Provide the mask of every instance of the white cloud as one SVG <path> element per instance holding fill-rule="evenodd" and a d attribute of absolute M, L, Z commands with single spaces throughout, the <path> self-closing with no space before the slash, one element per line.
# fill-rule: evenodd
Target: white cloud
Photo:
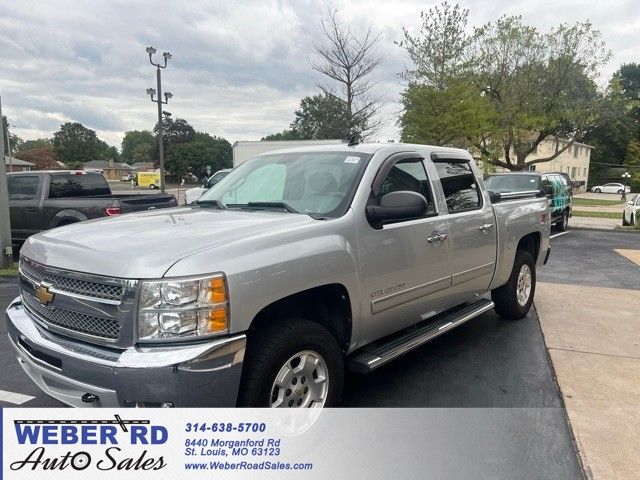
<path fill-rule="evenodd" d="M 310 0 L 177 1 L 119 0 L 101 1 L 25 0 L 0 3 L 0 86 L 3 96 L 3 109 L 15 127 L 13 131 L 27 139 L 52 134 L 63 121 L 77 120 L 94 129 L 107 142 L 118 147 L 124 130 L 152 128 L 157 113 L 145 93 L 146 87 L 155 86 L 155 72 L 148 63 L 144 49 L 150 44 L 175 55 L 163 75 L 163 86 L 175 95 L 166 109 L 192 123 L 196 128 L 233 140 L 254 139 L 287 128 L 301 97 L 314 93 L 317 77 L 308 65 L 314 42 L 319 39 L 318 23 L 328 4 Z M 522 14 L 526 21 L 542 29 L 558 23 L 590 19 L 602 32 L 615 57 L 602 73 L 608 77 L 623 62 L 637 61 L 640 56 L 640 2 L 629 0 L 618 1 L 613 9 L 609 3 L 580 0 L 530 0 L 518 2 L 469 0 L 461 3 L 470 10 L 470 24 L 480 24 L 504 14 Z M 395 121 L 401 87 L 397 77 L 406 60 L 394 42 L 400 38 L 402 27 L 419 28 L 420 12 L 436 2 L 369 0 L 344 0 L 339 3 L 347 20 L 356 26 L 371 24 L 383 33 L 382 48 L 388 57 L 377 74 L 378 89 L 389 101 L 383 112 L 386 127 L 378 135 L 383 139 L 398 137 Z"/>

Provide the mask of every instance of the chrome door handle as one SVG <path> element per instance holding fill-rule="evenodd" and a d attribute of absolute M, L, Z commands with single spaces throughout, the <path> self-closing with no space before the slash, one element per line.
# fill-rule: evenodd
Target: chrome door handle
<path fill-rule="evenodd" d="M 448 236 L 448 234 L 437 234 L 439 235 L 434 235 L 432 236 L 427 238 L 427 242 L 431 244 L 438 243 L 443 240 L 445 240 Z"/>
<path fill-rule="evenodd" d="M 490 223 L 489 223 L 478 226 L 479 230 L 483 232 L 484 233 L 488 232 L 494 225 Z"/>

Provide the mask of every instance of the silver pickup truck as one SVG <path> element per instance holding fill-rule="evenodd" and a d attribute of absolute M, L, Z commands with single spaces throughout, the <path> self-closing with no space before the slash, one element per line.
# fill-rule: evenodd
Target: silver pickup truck
<path fill-rule="evenodd" d="M 544 193 L 510 196 L 487 193 L 471 155 L 465 150 L 404 144 L 353 144 L 291 149 L 258 156 L 239 166 L 191 206 L 89 221 L 30 236 L 20 252 L 20 296 L 6 310 L 9 340 L 25 372 L 48 394 L 72 406 L 235 406 L 320 407 L 339 403 L 346 368 L 365 373 L 493 308 L 504 318 L 519 319 L 528 313 L 535 293 L 536 271 L 549 257 L 550 214 Z"/>

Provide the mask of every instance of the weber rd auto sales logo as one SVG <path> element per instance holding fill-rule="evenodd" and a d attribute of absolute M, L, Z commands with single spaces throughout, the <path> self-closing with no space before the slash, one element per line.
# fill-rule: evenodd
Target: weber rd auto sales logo
<path fill-rule="evenodd" d="M 79 471 L 90 469 L 105 471 L 151 471 L 163 469 L 167 464 L 163 456 L 154 457 L 149 450 L 154 446 L 166 444 L 168 437 L 168 430 L 163 426 L 151 425 L 149 420 L 125 420 L 116 414 L 114 420 L 14 420 L 15 432 L 18 444 L 26 446 L 35 446 L 25 457 L 10 463 L 11 470 Z M 143 447 L 143 451 L 134 456 L 127 455 L 127 450 L 134 446 Z M 60 454 L 52 454 L 48 451 L 55 446 L 59 453 L 59 447 L 65 448 L 67 452 Z"/>

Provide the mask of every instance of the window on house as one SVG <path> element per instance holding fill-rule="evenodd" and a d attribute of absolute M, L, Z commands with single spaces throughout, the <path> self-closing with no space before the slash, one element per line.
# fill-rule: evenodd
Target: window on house
<path fill-rule="evenodd" d="M 577 145 L 573 145 L 573 156 L 577 158 L 579 153 L 579 146 Z"/>
<path fill-rule="evenodd" d="M 574 179 L 575 179 L 577 171 L 577 167 L 572 167 L 571 170 L 571 178 Z"/>

